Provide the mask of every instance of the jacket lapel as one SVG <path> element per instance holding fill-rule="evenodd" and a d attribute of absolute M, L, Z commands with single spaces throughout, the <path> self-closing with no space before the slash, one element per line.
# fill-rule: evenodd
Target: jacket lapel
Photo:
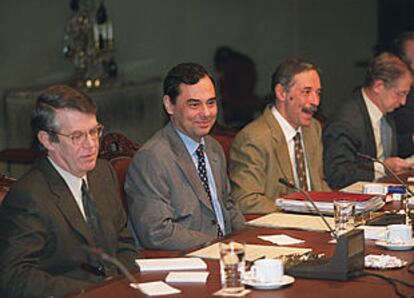
<path fill-rule="evenodd" d="M 74 230 L 78 233 L 89 243 L 93 243 L 92 235 L 85 221 L 73 196 L 63 179 L 46 158 L 42 158 L 40 161 L 39 167 L 46 177 L 52 194 L 54 194 L 56 198 L 56 204 L 58 208 L 66 219 L 69 225 Z"/>
<path fill-rule="evenodd" d="M 208 197 L 206 191 L 205 191 L 197 172 L 192 159 L 187 150 L 184 144 L 178 135 L 170 122 L 166 127 L 166 131 L 172 150 L 176 154 L 176 159 L 175 161 L 182 172 L 182 174 L 189 184 L 193 190 L 197 198 L 209 209 L 214 213 L 214 211 L 211 205 Z"/>
<path fill-rule="evenodd" d="M 275 118 L 271 111 L 271 107 L 268 107 L 265 112 L 264 115 L 266 122 L 270 129 L 273 141 L 276 144 L 273 146 L 275 159 L 278 163 L 278 168 L 282 170 L 282 175 L 291 181 L 294 181 L 292 166 L 286 140 L 285 139 L 283 132 L 279 124 Z M 291 165 L 288 167 L 285 165 Z"/>

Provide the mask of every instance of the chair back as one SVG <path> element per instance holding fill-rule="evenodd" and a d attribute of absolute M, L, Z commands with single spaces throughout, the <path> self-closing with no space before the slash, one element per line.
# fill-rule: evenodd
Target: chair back
<path fill-rule="evenodd" d="M 212 130 L 210 134 L 210 135 L 218 141 L 221 145 L 225 154 L 227 162 L 228 162 L 232 143 L 238 131 L 238 130 L 233 128 L 229 128 L 216 124 Z"/>
<path fill-rule="evenodd" d="M 10 188 L 14 183 L 16 180 L 13 178 L 5 176 L 7 175 L 0 174 L 0 206 L 5 196 L 10 189 Z"/>
<path fill-rule="evenodd" d="M 118 182 L 118 189 L 120 196 L 122 204 L 127 214 L 128 212 L 128 208 L 124 190 L 124 186 L 126 175 L 128 168 L 130 162 L 135 153 L 139 148 L 138 144 L 134 143 L 121 133 L 108 133 L 102 138 L 99 156 L 104 159 L 108 160 L 111 164 L 117 176 Z"/>

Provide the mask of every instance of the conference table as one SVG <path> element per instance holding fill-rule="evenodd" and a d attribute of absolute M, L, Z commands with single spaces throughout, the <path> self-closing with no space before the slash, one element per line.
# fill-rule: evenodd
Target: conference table
<path fill-rule="evenodd" d="M 251 288 L 251 293 L 244 297 L 338 297 L 356 298 L 361 297 L 397 297 L 392 286 L 383 280 L 369 276 L 365 276 L 346 281 L 325 280 L 296 278 L 294 283 L 285 287 L 273 290 L 258 290 Z M 250 244 L 273 245 L 258 238 L 257 235 L 265 235 L 284 234 L 305 240 L 305 242 L 292 247 L 312 248 L 314 253 L 323 253 L 328 257 L 332 256 L 335 249 L 335 244 L 330 244 L 330 233 L 289 229 L 264 228 L 247 226 L 243 231 L 225 237 Z M 210 274 L 206 284 L 169 283 L 170 285 L 181 290 L 180 294 L 156 297 L 212 297 L 214 292 L 221 289 L 219 260 L 205 260 Z M 114 297 L 118 298 L 125 297 L 147 297 L 138 290 L 131 288 L 126 278 L 119 277 L 106 281 L 87 290 L 73 295 L 70 297 Z M 414 261 L 414 250 L 396 251 L 387 250 L 375 245 L 375 241 L 366 239 L 365 254 L 384 254 L 396 256 L 410 263 Z M 364 270 L 368 272 L 378 274 L 406 281 L 412 284 L 414 280 L 414 275 L 405 267 L 400 269 L 386 270 Z M 134 275 L 138 282 L 164 281 L 168 271 L 149 272 L 140 272 L 136 271 Z M 143 251 L 147 257 L 178 257 L 186 252 L 168 251 Z M 414 297 L 414 289 L 399 285 L 399 290 L 408 297 Z"/>

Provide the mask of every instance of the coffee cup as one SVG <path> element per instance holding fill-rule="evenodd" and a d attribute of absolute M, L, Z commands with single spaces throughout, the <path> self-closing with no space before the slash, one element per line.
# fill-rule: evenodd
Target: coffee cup
<path fill-rule="evenodd" d="M 251 269 L 252 276 L 256 281 L 264 283 L 273 283 L 281 281 L 284 273 L 283 264 L 282 260 L 274 259 L 262 259 L 254 262 L 254 264 Z"/>
<path fill-rule="evenodd" d="M 410 243 L 413 241 L 412 234 L 412 230 L 410 226 L 402 224 L 393 224 L 395 225 L 390 225 L 386 226 L 385 239 L 388 244 L 405 244 Z"/>

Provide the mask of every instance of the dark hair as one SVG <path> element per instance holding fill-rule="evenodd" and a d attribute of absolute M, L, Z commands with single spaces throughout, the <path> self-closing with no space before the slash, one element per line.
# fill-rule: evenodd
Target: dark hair
<path fill-rule="evenodd" d="M 275 71 L 272 75 L 271 82 L 271 91 L 275 96 L 274 91 L 277 84 L 281 84 L 286 90 L 290 89 L 292 82 L 294 76 L 300 73 L 309 71 L 313 70 L 317 72 L 319 77 L 321 72 L 317 67 L 317 66 L 311 63 L 301 59 L 291 58 L 284 61 L 277 67 Z"/>
<path fill-rule="evenodd" d="M 393 86 L 396 81 L 403 76 L 406 72 L 411 73 L 409 66 L 399 58 L 395 55 L 387 52 L 384 52 L 373 58 L 370 63 L 368 67 L 365 79 L 364 86 L 369 87 L 373 85 L 376 80 L 382 80 L 387 88 Z"/>
<path fill-rule="evenodd" d="M 75 110 L 83 113 L 95 115 L 97 110 L 95 103 L 85 94 L 73 88 L 66 85 L 54 85 L 49 87 L 39 95 L 36 102 L 31 121 L 34 144 L 38 146 L 39 149 L 44 150 L 43 146 L 37 141 L 37 135 L 39 131 L 46 131 L 49 135 L 51 142 L 60 142 L 55 132 L 59 132 L 59 123 L 56 123 L 55 114 L 56 116 L 56 110 L 65 109 Z"/>
<path fill-rule="evenodd" d="M 180 89 L 179 85 L 182 83 L 188 85 L 193 85 L 199 82 L 199 80 L 207 76 L 211 79 L 211 80 L 214 85 L 214 80 L 210 74 L 206 70 L 202 65 L 195 63 L 182 63 L 175 66 L 170 70 L 168 72 L 164 80 L 163 85 L 164 94 L 169 96 L 172 103 L 175 104 L 176 98 L 180 93 Z"/>
<path fill-rule="evenodd" d="M 403 61 L 409 64 L 413 63 L 410 58 L 406 56 L 405 49 L 405 43 L 410 40 L 414 41 L 414 31 L 410 31 L 406 32 L 401 33 L 394 39 L 392 47 L 394 54 L 395 54 L 400 57 Z"/>

